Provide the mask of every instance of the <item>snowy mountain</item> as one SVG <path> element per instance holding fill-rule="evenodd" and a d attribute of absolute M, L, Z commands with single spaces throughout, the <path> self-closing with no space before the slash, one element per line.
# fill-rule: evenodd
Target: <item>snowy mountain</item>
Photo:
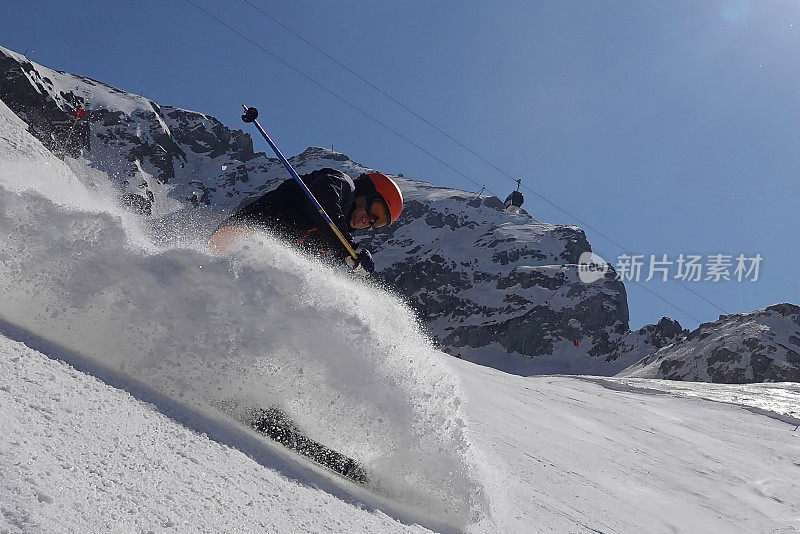
<path fill-rule="evenodd" d="M 452 353 L 461 352 L 465 358 L 506 369 L 524 368 L 526 372 L 590 372 L 610 374 L 619 370 L 607 366 L 603 357 L 628 329 L 628 310 L 624 284 L 610 277 L 587 285 L 578 280 L 576 265 L 581 252 L 592 250 L 583 232 L 577 227 L 552 225 L 535 220 L 525 213 L 508 214 L 499 198 L 446 188 L 397 176 L 408 203 L 398 223 L 380 232 L 357 237 L 374 252 L 381 277 L 407 297 L 442 347 Z M 42 67 L 13 52 L 0 48 L 0 98 L 29 125 L 31 133 L 57 154 L 69 156 L 109 175 L 123 203 L 168 222 L 151 221 L 154 226 L 168 224 L 177 216 L 206 219 L 198 224 L 209 229 L 214 215 L 230 210 L 248 197 L 273 188 L 288 176 L 278 161 L 254 152 L 251 136 L 224 126 L 213 117 L 155 103 L 94 80 Z M 324 167 L 338 168 L 354 177 L 370 169 L 352 161 L 346 155 L 319 148 L 311 148 L 290 160 L 300 173 Z M 84 118 L 74 121 L 73 114 L 78 107 L 87 110 Z"/>
<path fill-rule="evenodd" d="M 642 345 L 625 347 L 635 355 L 633 359 L 641 360 L 622 371 L 619 376 L 738 384 L 756 382 L 800 382 L 800 307 L 783 303 L 745 314 L 723 315 L 716 321 L 702 324 L 693 332 L 670 331 L 675 337 L 660 338 L 662 345 L 650 344 L 642 351 Z M 632 359 L 624 354 L 626 360 Z"/>
<path fill-rule="evenodd" d="M 406 207 L 396 225 L 355 237 L 375 254 L 378 277 L 406 297 L 442 350 L 491 367 L 519 374 L 564 373 L 612 375 L 657 352 L 659 362 L 677 362 L 687 355 L 670 352 L 684 346 L 672 342 L 685 337 L 678 323 L 668 318 L 634 332 L 629 331 L 626 288 L 610 271 L 605 278 L 587 285 L 578 278 L 576 264 L 581 253 L 592 250 L 584 234 L 578 227 L 553 225 L 535 220 L 523 211 L 517 214 L 505 212 L 500 199 L 444 187 L 395 175 L 406 196 Z M 167 239 L 190 220 L 194 234 L 209 233 L 218 220 L 245 200 L 275 187 L 288 176 L 278 161 L 254 150 L 250 135 L 230 129 L 208 115 L 159 104 L 86 77 L 60 72 L 35 64 L 20 55 L 0 47 L 0 98 L 29 125 L 29 131 L 87 181 L 103 181 L 120 203 L 145 216 L 151 234 Z M 749 351 L 723 357 L 721 347 L 705 347 L 716 352 L 693 352 L 693 360 L 705 358 L 704 371 L 688 371 L 686 365 L 668 364 L 651 376 L 720 381 L 796 380 L 792 359 L 769 359 L 768 370 L 732 362 Z M 324 167 L 335 167 L 353 176 L 372 169 L 331 150 L 311 147 L 290 160 L 300 174 Z M 701 326 L 704 336 L 719 326 L 716 336 L 724 337 L 725 326 L 717 322 Z M 764 339 L 747 342 L 771 347 L 766 333 Z M 80 107 L 87 115 L 76 120 L 73 113 Z M 742 371 L 709 372 L 721 366 Z M 742 345 L 725 345 L 725 350 L 737 351 Z"/>
<path fill-rule="evenodd" d="M 663 317 L 656 325 L 646 325 L 638 330 L 630 332 L 617 341 L 605 359 L 610 368 L 621 370 L 626 368 L 659 349 L 671 343 L 686 333 L 678 322 L 667 317 Z"/>
<path fill-rule="evenodd" d="M 29 132 L 32 128 L 0 102 L 0 428 L 0 532 L 395 532 L 491 533 L 500 532 L 788 532 L 800 529 L 796 426 L 800 421 L 800 388 L 795 384 L 731 386 L 625 378 L 516 376 L 453 358 L 435 348 L 405 302 L 376 284 L 308 259 L 265 235 L 225 257 L 211 256 L 192 216 L 171 219 L 172 235 L 154 232 L 149 220 L 120 207 L 116 181 L 73 160 L 62 161 Z M 284 449 L 214 408 L 221 402 L 281 409 L 304 433 L 360 461 L 369 475 L 366 485 L 355 484 Z M 649 334 L 650 343 L 667 341 L 665 335 Z"/>

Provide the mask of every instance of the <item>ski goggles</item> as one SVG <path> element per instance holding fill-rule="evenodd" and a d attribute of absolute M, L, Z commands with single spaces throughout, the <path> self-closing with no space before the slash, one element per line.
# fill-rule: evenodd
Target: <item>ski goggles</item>
<path fill-rule="evenodd" d="M 387 226 L 391 221 L 388 207 L 384 201 L 378 197 L 370 201 L 368 205 L 367 212 L 371 219 L 372 220 L 371 227 L 376 228 L 381 228 Z"/>

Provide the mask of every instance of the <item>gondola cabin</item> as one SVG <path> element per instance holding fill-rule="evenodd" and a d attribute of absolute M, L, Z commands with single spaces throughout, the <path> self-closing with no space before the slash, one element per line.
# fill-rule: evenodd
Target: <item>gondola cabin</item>
<path fill-rule="evenodd" d="M 518 213 L 524 201 L 523 194 L 519 190 L 521 180 L 517 180 L 518 185 L 517 190 L 513 191 L 505 200 L 505 210 L 514 213 Z"/>

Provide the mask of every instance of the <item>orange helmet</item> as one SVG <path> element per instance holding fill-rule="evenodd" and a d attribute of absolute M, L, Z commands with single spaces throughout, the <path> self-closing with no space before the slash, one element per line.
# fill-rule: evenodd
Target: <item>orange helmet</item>
<path fill-rule="evenodd" d="M 376 195 L 382 199 L 388 209 L 389 219 L 389 224 L 395 221 L 399 216 L 403 207 L 403 196 L 399 187 L 395 181 L 383 174 L 375 172 L 361 175 L 354 181 L 356 186 L 355 196 L 365 195 L 369 199 L 374 198 Z"/>

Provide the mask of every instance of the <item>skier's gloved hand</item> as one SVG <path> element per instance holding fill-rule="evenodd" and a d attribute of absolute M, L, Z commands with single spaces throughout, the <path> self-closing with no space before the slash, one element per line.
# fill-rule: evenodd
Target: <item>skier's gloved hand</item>
<path fill-rule="evenodd" d="M 359 267 L 363 269 L 368 273 L 373 273 L 375 269 L 375 265 L 371 254 L 369 250 L 361 248 L 357 249 Z"/>
<path fill-rule="evenodd" d="M 375 266 L 370 251 L 361 247 L 360 247 L 355 250 L 357 256 L 357 260 L 349 256 L 345 258 L 346 264 L 359 274 L 366 276 L 374 272 Z"/>

